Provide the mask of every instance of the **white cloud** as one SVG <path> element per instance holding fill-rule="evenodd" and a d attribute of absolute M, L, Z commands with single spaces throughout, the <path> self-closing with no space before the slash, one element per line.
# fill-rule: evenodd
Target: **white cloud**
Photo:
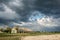
<path fill-rule="evenodd" d="M 43 17 L 42 19 L 37 19 L 37 21 L 31 21 L 31 22 L 21 22 L 22 24 L 18 24 L 18 25 L 20 25 L 20 26 L 26 26 L 34 30 L 47 30 L 47 28 L 52 28 L 50 30 L 54 31 L 52 29 L 56 30 L 54 28 L 60 26 L 60 22 L 59 22 L 60 21 L 60 18 L 53 18 L 53 17 Z M 16 23 L 17 26 L 17 23 Z M 46 28 L 46 29 L 45 28 Z"/>
<path fill-rule="evenodd" d="M 41 29 L 37 26 L 39 25 L 33 24 L 36 22 L 21 22 L 21 24 L 13 22 L 12 24 L 15 26 L 17 25 L 21 27 L 28 28 L 34 30 L 36 30 L 34 31 Z"/>
<path fill-rule="evenodd" d="M 60 22 L 59 24 L 60 18 L 55 18 L 47 16 L 38 11 L 33 11 L 35 12 L 31 12 L 33 13 L 29 19 L 29 21 L 33 21 L 31 22 L 35 21 L 33 22 L 37 21 L 35 22 L 38 23 L 38 24 L 43 26 L 48 27 L 60 26 Z"/>
<path fill-rule="evenodd" d="M 56 18 L 49 17 L 45 17 L 41 19 L 38 19 L 37 22 L 41 25 L 48 27 L 60 26 L 59 24 L 60 24 L 58 20 L 60 20 L 60 18 L 54 19 Z"/>
<path fill-rule="evenodd" d="M 22 2 L 22 0 L 11 0 L 13 1 L 9 2 L 9 6 L 14 7 L 12 6 L 19 7 L 21 9 L 23 9 L 23 5 L 24 5 Z"/>
<path fill-rule="evenodd" d="M 37 21 L 35 20 L 40 19 L 44 17 L 45 15 L 38 11 L 33 11 L 31 17 L 30 15 L 29 21 Z"/>
<path fill-rule="evenodd" d="M 51 17 L 44 17 L 41 19 L 37 19 L 37 21 L 24 22 L 20 22 L 21 24 L 13 22 L 13 25 L 19 25 L 20 26 L 29 28 L 35 31 L 56 31 L 56 28 L 54 27 L 59 27 L 60 25 L 60 21 L 59 23 L 60 19 L 60 18 L 56 18 L 58 19 Z"/>
<path fill-rule="evenodd" d="M 19 18 L 19 15 L 14 11 L 7 6 L 8 5 L 2 4 L 4 8 L 5 11 L 0 11 L 0 18 L 7 19 L 12 19 Z"/>

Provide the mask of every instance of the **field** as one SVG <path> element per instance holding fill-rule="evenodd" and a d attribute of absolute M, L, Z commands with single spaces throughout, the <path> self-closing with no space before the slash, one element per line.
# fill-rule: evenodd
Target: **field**
<path fill-rule="evenodd" d="M 22 40 L 23 37 L 30 36 L 37 36 L 41 35 L 39 36 L 44 35 L 49 35 L 60 34 L 58 31 L 58 33 L 52 32 L 32 32 L 28 33 L 18 33 L 14 34 L 8 33 L 0 33 L 0 40 Z"/>
<path fill-rule="evenodd" d="M 60 34 L 54 34 L 50 35 L 45 35 L 33 36 L 27 36 L 22 38 L 22 40 L 60 40 Z"/>

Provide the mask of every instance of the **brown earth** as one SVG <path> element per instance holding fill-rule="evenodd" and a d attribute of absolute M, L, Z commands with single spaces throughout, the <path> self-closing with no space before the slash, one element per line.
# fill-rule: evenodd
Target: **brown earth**
<path fill-rule="evenodd" d="M 56 34 L 52 35 L 45 35 L 33 36 L 27 36 L 22 38 L 22 40 L 60 40 L 60 34 Z"/>

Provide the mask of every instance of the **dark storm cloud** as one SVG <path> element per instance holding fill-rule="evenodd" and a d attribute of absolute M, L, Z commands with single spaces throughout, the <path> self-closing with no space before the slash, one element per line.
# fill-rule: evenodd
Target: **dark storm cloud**
<path fill-rule="evenodd" d="M 58 0 L 37 0 L 35 4 L 35 8 L 34 9 L 42 12 L 47 15 L 48 15 L 52 16 L 50 15 L 54 16 L 53 15 L 57 17 L 60 17 L 60 10 L 59 12 L 60 8 L 60 1 Z"/>
<path fill-rule="evenodd" d="M 7 3 L 11 1 L 12 0 L 0 0 L 0 3 Z"/>
<path fill-rule="evenodd" d="M 22 3 L 23 7 L 23 9 L 20 8 L 22 7 L 14 6 L 10 7 L 11 9 L 17 12 L 17 15 L 18 13 L 21 17 L 20 20 L 23 21 L 28 21 L 28 20 L 32 13 L 29 13 L 33 10 L 32 6 L 34 5 L 34 0 L 33 1 L 31 0 L 24 0 L 22 1 L 23 5 Z"/>
<path fill-rule="evenodd" d="M 20 15 L 20 16 L 19 20 L 22 21 L 28 21 L 29 17 L 32 15 L 31 10 L 32 12 L 35 11 L 39 11 L 46 15 L 56 17 L 58 17 L 56 18 L 60 17 L 60 10 L 59 12 L 60 8 L 60 1 L 58 0 L 24 0 L 20 1 L 23 3 L 21 6 L 23 5 L 22 10 L 20 6 L 16 6 L 11 4 L 12 5 L 8 5 L 10 4 L 8 3 L 16 0 L 0 0 L 0 3 L 2 3 L 6 5 L 14 11 L 17 12 L 15 13 Z M 0 10 L 3 10 L 3 8 L 0 8 Z M 16 4 L 20 4 L 22 3 L 18 3 Z M 21 0 L 17 0 L 19 1 Z M 6 20 L 7 20 L 7 19 L 6 18 Z"/>
<path fill-rule="evenodd" d="M 29 12 L 36 10 L 41 12 L 46 15 L 56 17 L 54 18 L 59 18 L 60 16 L 60 10 L 59 12 L 60 8 L 60 1 L 58 0 L 34 0 L 36 1 L 32 0 L 34 1 L 30 0 L 24 0 L 22 1 L 24 5 L 24 9 L 23 10 L 19 9 L 16 10 L 18 14 L 19 13 L 22 17 L 22 20 L 26 19 L 25 18 L 27 19 L 33 14 Z"/>

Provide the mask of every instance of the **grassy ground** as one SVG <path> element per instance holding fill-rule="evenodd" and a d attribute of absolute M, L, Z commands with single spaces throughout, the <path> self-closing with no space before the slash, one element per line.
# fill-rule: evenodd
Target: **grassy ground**
<path fill-rule="evenodd" d="M 21 40 L 21 37 L 27 36 L 31 36 L 42 35 L 47 35 L 56 34 L 60 34 L 59 32 L 55 33 L 57 32 L 32 32 L 30 33 L 19 33 L 15 34 L 5 33 L 0 33 L 0 40 Z"/>

